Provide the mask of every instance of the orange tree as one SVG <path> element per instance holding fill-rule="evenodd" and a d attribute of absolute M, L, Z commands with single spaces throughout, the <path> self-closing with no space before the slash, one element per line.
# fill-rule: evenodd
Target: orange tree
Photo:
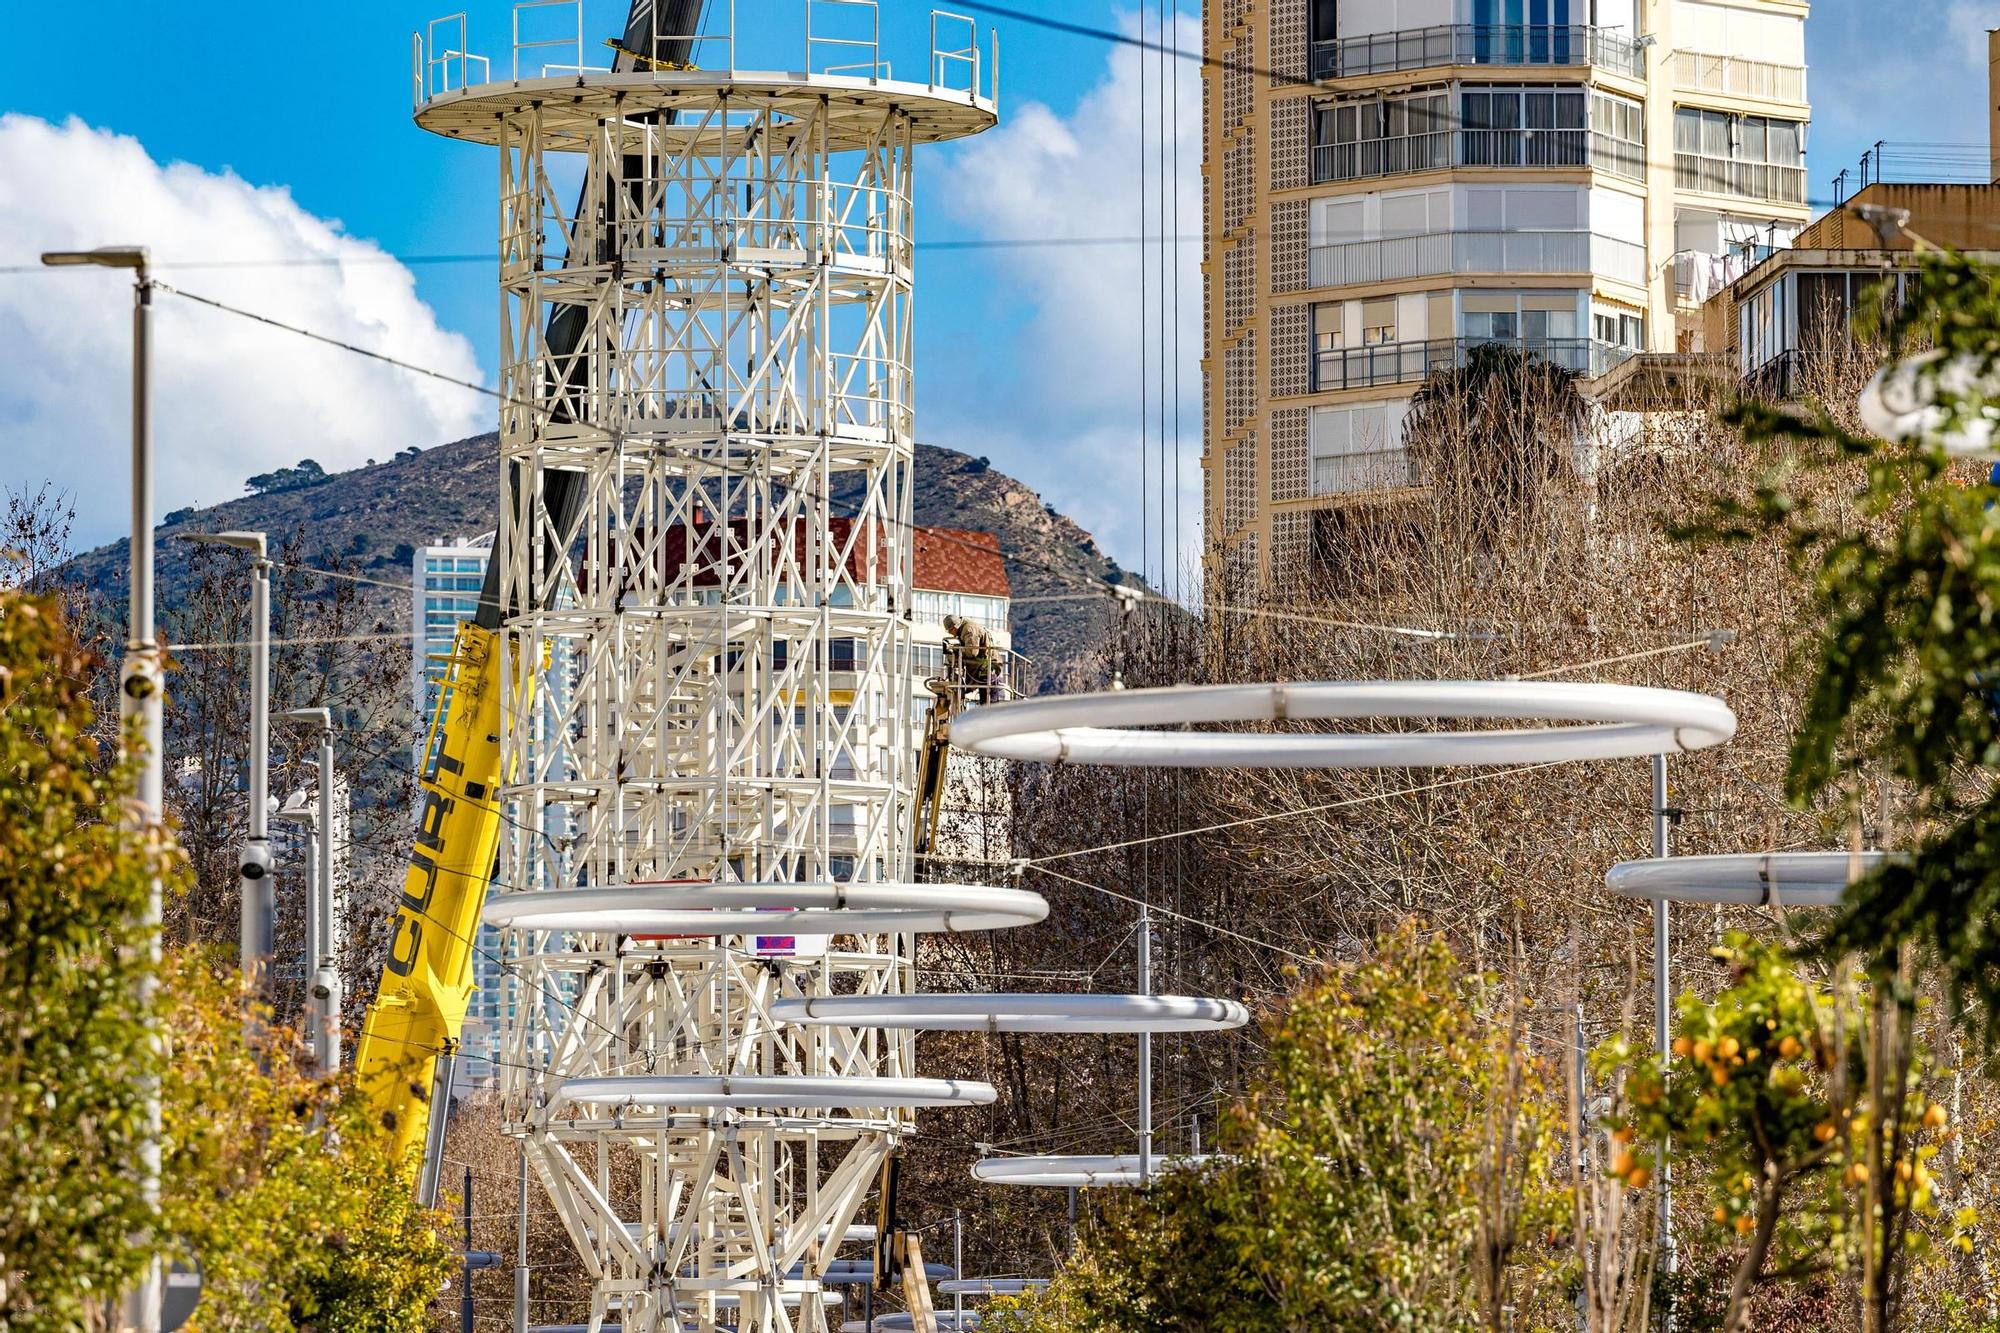
<path fill-rule="evenodd" d="M 1712 1002 L 1683 997 L 1669 1061 L 1634 1053 L 1622 1036 L 1603 1045 L 1595 1057 L 1605 1075 L 1624 1068 L 1627 1108 L 1609 1120 L 1618 1149 L 1610 1173 L 1644 1183 L 1657 1168 L 1655 1144 L 1704 1171 L 1716 1241 L 1739 1247 L 1722 1321 L 1725 1330 L 1747 1329 L 1757 1289 L 1778 1281 L 1800 1281 L 1848 1268 L 1864 1255 L 1853 1219 L 1868 1210 L 1895 1234 L 1891 1260 L 1920 1248 L 1925 1238 L 1909 1224 L 1934 1209 L 1928 1162 L 1937 1145 L 1923 1140 L 1944 1125 L 1943 1109 L 1910 1097 L 1879 1098 L 1880 1087 L 1914 1082 L 1916 1058 L 1906 1050 L 1900 1079 L 1871 1079 L 1871 999 L 1844 977 L 1829 989 L 1802 976 L 1781 947 L 1733 935 L 1715 952 L 1731 982 Z"/>
<path fill-rule="evenodd" d="M 1167 1172 L 1150 1190 L 1112 1197 L 1048 1291 L 1016 1303 L 995 1324 L 1025 1330 L 1288 1330 L 1306 1328 L 1438 1330 L 1498 1326 L 1510 1306 L 1528 1328 L 1529 1313 L 1561 1298 L 1562 1252 L 1544 1241 L 1566 1223 L 1569 1207 L 1558 1131 L 1562 1109 L 1545 1084 L 1551 1072 L 1524 1055 L 1522 1035 L 1506 1017 L 1483 1013 L 1486 979 L 1465 974 L 1442 942 L 1405 925 L 1366 960 L 1328 969 L 1309 980 L 1267 1024 L 1271 1062 L 1248 1098 L 1223 1118 L 1220 1153 L 1201 1167 Z"/>

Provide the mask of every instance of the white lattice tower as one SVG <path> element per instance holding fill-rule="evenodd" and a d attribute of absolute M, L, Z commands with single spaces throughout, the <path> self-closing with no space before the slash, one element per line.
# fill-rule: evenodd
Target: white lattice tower
<path fill-rule="evenodd" d="M 505 716 L 501 888 L 557 894 L 663 882 L 869 884 L 908 879 L 907 802 L 915 776 L 909 615 L 913 148 L 992 124 L 974 47 L 931 52 L 931 84 L 891 82 L 877 49 L 807 37 L 803 72 L 694 71 L 621 55 L 635 70 L 584 70 L 580 20 L 576 68 L 482 83 L 459 30 L 419 45 L 419 123 L 500 148 L 503 512 L 496 548 L 508 634 L 502 679 L 536 678 Z M 914 1112 L 892 1106 L 718 1107 L 618 1098 L 614 1079 L 656 1075 L 895 1077 L 913 1073 L 909 1034 L 775 1024 L 767 1011 L 778 998 L 913 989 L 912 935 L 696 938 L 510 929 L 506 943 L 519 996 L 504 1042 L 503 1109 L 598 1284 L 594 1315 L 626 1328 L 824 1328 L 818 1281 Z M 719 36 L 733 67 L 741 33 Z"/>

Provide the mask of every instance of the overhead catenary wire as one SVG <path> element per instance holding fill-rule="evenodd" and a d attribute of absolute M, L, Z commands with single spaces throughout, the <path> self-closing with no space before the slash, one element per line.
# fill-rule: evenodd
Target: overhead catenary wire
<path fill-rule="evenodd" d="M 1089 596 L 1117 600 L 1122 596 L 1194 610 L 1421 638 L 1495 637 L 1495 628 L 1461 631 L 1375 624 L 1268 608 L 1207 601 L 1190 608 L 1156 590 L 1113 585 L 1100 578 L 1017 554 L 1004 554 L 1004 559 L 1089 588 Z M 510 405 L 532 408 L 534 404 L 511 398 L 500 390 L 368 349 L 283 321 L 161 283 L 154 284 L 162 290 L 209 307 L 476 392 Z M 338 570 L 274 560 L 278 566 L 409 593 L 411 585 Z M 933 528 L 926 533 L 928 537 L 988 553 L 990 548 Z M 856 506 L 806 488 L 795 488 L 803 495 L 852 512 Z M 1014 604 L 1025 605 L 1058 597 L 1010 599 Z M 901 518 L 881 518 L 877 521 L 902 525 Z M 912 530 L 922 526 L 909 521 Z"/>
<path fill-rule="evenodd" d="M 386 252 L 377 254 L 334 256 L 295 256 L 258 259 L 189 258 L 176 260 L 156 259 L 149 264 L 150 270 L 251 270 L 280 268 L 336 268 L 385 264 L 424 266 L 478 263 L 499 266 L 498 254 L 402 254 Z M 1092 236 L 1033 236 L 940 238 L 913 242 L 917 251 L 970 252 L 989 250 L 1139 246 L 1144 240 L 1137 236 L 1100 235 Z M 0 275 L 63 274 L 85 271 L 81 268 L 57 268 L 35 263 L 0 264 Z M 1201 244 L 1202 236 L 1177 234 L 1168 239 L 1175 245 Z"/>
<path fill-rule="evenodd" d="M 1011 861 L 1003 864 L 1038 870 L 1051 862 L 1197 836 L 1284 819 L 1290 819 L 1513 776 L 1557 766 L 1568 761 L 1555 760 L 1467 774 L 1420 785 L 1240 818 L 1200 827 L 1178 830 Z"/>

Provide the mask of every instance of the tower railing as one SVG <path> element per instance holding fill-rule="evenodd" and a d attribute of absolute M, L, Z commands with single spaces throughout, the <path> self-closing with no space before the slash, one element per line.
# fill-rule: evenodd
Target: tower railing
<path fill-rule="evenodd" d="M 586 34 L 582 0 L 519 0 L 512 6 L 507 75 L 515 83 L 610 72 L 621 55 L 628 63 L 625 73 L 717 72 L 735 76 L 750 68 L 737 22 L 737 0 L 723 0 L 706 8 L 711 17 L 701 32 L 656 32 L 645 50 L 625 51 L 619 38 L 608 39 L 594 59 Z M 883 46 L 878 0 L 771 0 L 755 15 L 760 27 L 781 28 L 765 10 L 795 6 L 803 22 L 803 74 L 858 79 L 871 84 L 893 81 L 893 52 Z M 976 21 L 969 15 L 940 9 L 929 11 L 929 49 L 910 47 L 899 58 L 924 62 L 923 86 L 936 95 L 956 95 L 971 102 L 998 104 L 1000 59 L 997 29 L 988 28 L 988 48 L 982 52 Z M 411 38 L 413 108 L 493 82 L 492 58 L 473 50 L 465 11 L 434 18 Z M 865 35 L 843 24 L 838 14 L 865 15 Z M 768 69 L 784 69 L 794 57 L 772 48 Z"/>
<path fill-rule="evenodd" d="M 1383 32 L 1315 42 L 1311 49 L 1311 75 L 1315 80 L 1345 78 L 1419 68 L 1448 66 L 1557 67 L 1597 66 L 1634 77 L 1644 76 L 1645 50 L 1621 30 L 1583 25 L 1514 24 L 1498 25 L 1458 24 Z"/>

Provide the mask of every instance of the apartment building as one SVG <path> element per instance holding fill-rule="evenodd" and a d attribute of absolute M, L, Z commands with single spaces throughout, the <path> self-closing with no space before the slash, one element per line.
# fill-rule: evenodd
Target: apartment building
<path fill-rule="evenodd" d="M 1707 351 L 1732 382 L 1769 397 L 1788 398 L 1828 386 L 1815 367 L 1841 364 L 1855 349 L 1854 319 L 1878 296 L 1899 300 L 1918 257 L 1915 237 L 1992 263 L 2000 261 L 2000 184 L 1876 183 L 1869 185 L 1800 231 L 1788 248 L 1751 251 L 1749 269 L 1710 298 L 1704 307 Z M 1675 367 L 1674 386 L 1684 393 L 1700 369 L 1686 363 Z M 1869 216 L 1900 217 L 1903 229 L 1877 230 Z"/>
<path fill-rule="evenodd" d="M 1780 248 L 1806 220 L 1804 3 L 1778 0 L 1220 0 L 1204 13 L 1205 520 L 1212 558 L 1262 576 L 1307 558 L 1316 514 L 1421 486 L 1401 441 L 1410 396 L 1428 376 L 1463 363 L 1470 347 L 1495 342 L 1551 359 L 1589 382 L 1637 351 L 1700 351 L 1702 302 L 1742 272 L 1744 242 Z"/>

